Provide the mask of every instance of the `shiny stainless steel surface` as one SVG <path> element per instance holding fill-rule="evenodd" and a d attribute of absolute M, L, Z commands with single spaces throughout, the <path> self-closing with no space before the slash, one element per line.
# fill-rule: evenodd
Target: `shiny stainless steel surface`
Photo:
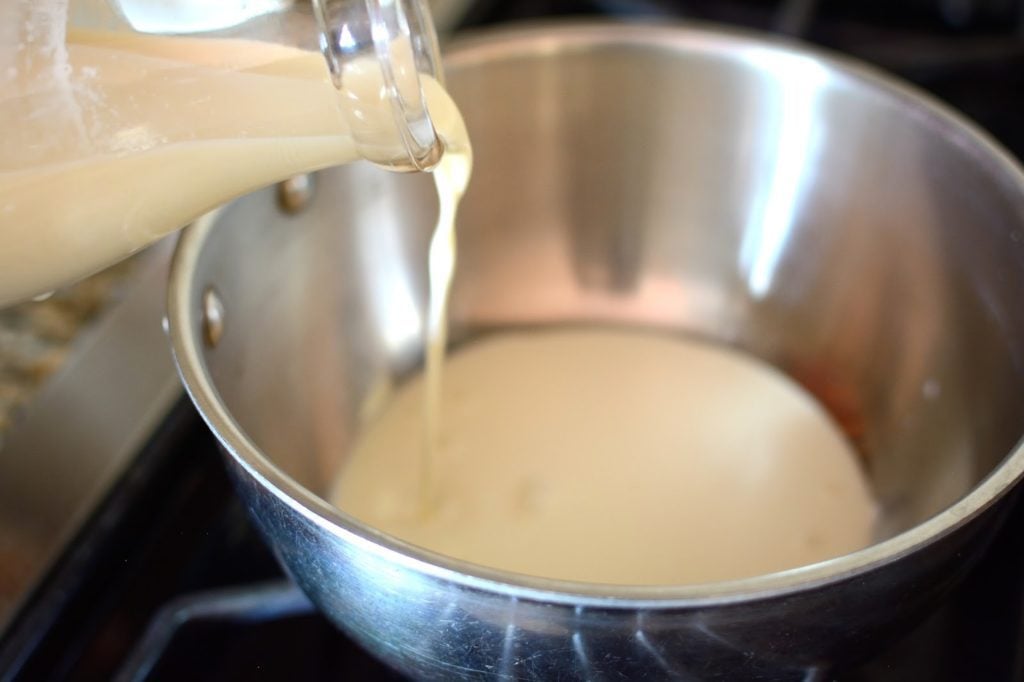
<path fill-rule="evenodd" d="M 1024 176 L 1016 162 L 962 119 L 911 89 L 852 62 L 742 35 L 671 27 L 602 25 L 525 28 L 464 41 L 447 56 L 448 83 L 473 135 L 477 168 L 459 220 L 459 265 L 450 315 L 456 342 L 490 329 L 571 322 L 634 324 L 718 339 L 768 359 L 806 385 L 828 407 L 856 445 L 884 512 L 876 545 L 847 556 L 795 570 L 727 583 L 657 588 L 597 586 L 510 574 L 448 559 L 383 535 L 321 500 L 343 463 L 349 438 L 383 391 L 420 362 L 427 242 L 436 208 L 430 180 L 357 166 L 320 173 L 311 203 L 297 216 L 278 211 L 273 191 L 254 194 L 227 208 L 218 221 L 186 230 L 172 265 L 169 311 L 173 348 L 188 390 L 224 446 L 240 491 L 289 572 L 324 612 L 376 654 L 415 677 L 565 677 L 808 678 L 830 662 L 866 653 L 877 639 L 905 627 L 935 603 L 968 568 L 995 528 L 999 505 L 1024 471 L 1024 307 Z M 223 332 L 215 348 L 203 344 L 202 295 L 214 286 L 224 305 Z"/>
<path fill-rule="evenodd" d="M 165 240 L 140 257 L 128 292 L 88 330 L 78 335 L 62 367 L 27 405 L 23 416 L 4 438 L 0 451 L 0 616 L 0 632 L 33 586 L 118 479 L 151 432 L 182 393 L 161 324 L 171 242 Z"/>

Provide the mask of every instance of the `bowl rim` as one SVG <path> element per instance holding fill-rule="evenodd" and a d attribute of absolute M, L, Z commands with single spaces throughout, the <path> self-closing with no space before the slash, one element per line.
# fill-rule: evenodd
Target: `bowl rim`
<path fill-rule="evenodd" d="M 336 508 L 295 481 L 258 448 L 231 415 L 213 383 L 203 357 L 200 316 L 193 306 L 200 300 L 193 274 L 207 236 L 217 220 L 217 209 L 182 231 L 170 267 L 168 290 L 168 330 L 175 362 L 187 392 L 224 451 L 254 482 L 292 510 L 336 538 L 417 573 L 483 591 L 574 606 L 677 609 L 745 602 L 807 591 L 862 575 L 916 552 L 965 526 L 995 503 L 1024 476 L 1024 441 L 1019 439 L 1007 456 L 973 489 L 948 508 L 896 536 L 854 552 L 817 563 L 768 574 L 726 581 L 670 586 L 606 585 L 530 576 L 486 567 L 436 553 L 383 533 Z M 809 59 L 828 69 L 830 77 L 841 76 L 884 96 L 894 98 L 991 169 L 992 174 L 1024 197 L 1024 169 L 1003 147 L 972 122 L 923 91 L 856 60 L 784 38 L 709 24 L 629 23 L 602 21 L 546 21 L 479 31 L 454 41 L 445 54 L 445 70 L 518 55 L 536 54 L 539 42 L 544 52 L 561 52 L 598 44 L 672 48 L 750 59 L 766 51 L 788 58 Z"/>

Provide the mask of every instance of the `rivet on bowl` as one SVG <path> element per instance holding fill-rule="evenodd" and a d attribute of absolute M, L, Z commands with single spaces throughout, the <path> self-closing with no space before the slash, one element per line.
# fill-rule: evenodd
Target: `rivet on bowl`
<path fill-rule="evenodd" d="M 280 182 L 277 186 L 277 200 L 279 208 L 286 214 L 296 214 L 304 210 L 312 197 L 314 189 L 314 183 L 311 174 L 300 174 Z"/>
<path fill-rule="evenodd" d="M 216 347 L 223 334 L 224 326 L 224 316 L 225 312 L 222 300 L 213 287 L 207 287 L 202 296 L 202 328 L 204 341 L 208 347 L 212 348 Z"/>

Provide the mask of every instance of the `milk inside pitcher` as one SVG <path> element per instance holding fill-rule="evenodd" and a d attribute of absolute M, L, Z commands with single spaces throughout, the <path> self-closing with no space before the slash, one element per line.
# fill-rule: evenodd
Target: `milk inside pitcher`
<path fill-rule="evenodd" d="M 436 39 L 428 11 L 421 2 L 319 1 L 310 6 L 280 0 L 221 2 L 134 0 L 15 0 L 0 7 L 0 119 L 16 132 L 0 139 L 0 306 L 38 295 L 116 262 L 230 199 L 290 175 L 363 159 L 398 170 L 428 170 L 444 150 L 435 129 L 425 91 L 443 91 Z"/>

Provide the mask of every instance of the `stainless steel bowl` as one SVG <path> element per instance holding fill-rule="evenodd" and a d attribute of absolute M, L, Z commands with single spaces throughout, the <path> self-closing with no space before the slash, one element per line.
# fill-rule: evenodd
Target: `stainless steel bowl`
<path fill-rule="evenodd" d="M 957 115 L 912 89 L 850 61 L 739 34 L 662 26 L 562 25 L 494 33 L 463 41 L 448 53 L 448 82 L 472 133 L 478 165 L 458 223 L 460 260 L 450 317 L 456 341 L 495 328 L 579 321 L 643 325 L 710 337 L 766 358 L 803 383 L 833 412 L 859 450 L 883 512 L 877 545 L 805 568 L 731 582 L 663 588 L 608 587 L 514 575 L 446 558 L 382 534 L 323 502 L 355 431 L 378 396 L 421 361 L 427 239 L 437 209 L 430 180 L 356 165 L 317 174 L 311 198 L 294 183 L 282 202 L 272 188 L 249 196 L 185 231 L 173 266 L 169 304 L 170 332 L 184 383 L 223 447 L 242 496 L 291 575 L 329 617 L 378 656 L 417 678 L 667 676 L 694 678 L 800 675 L 861 654 L 927 611 L 965 573 L 994 530 L 1000 506 L 1024 469 L 1024 305 L 1024 175 L 1003 150 Z"/>

